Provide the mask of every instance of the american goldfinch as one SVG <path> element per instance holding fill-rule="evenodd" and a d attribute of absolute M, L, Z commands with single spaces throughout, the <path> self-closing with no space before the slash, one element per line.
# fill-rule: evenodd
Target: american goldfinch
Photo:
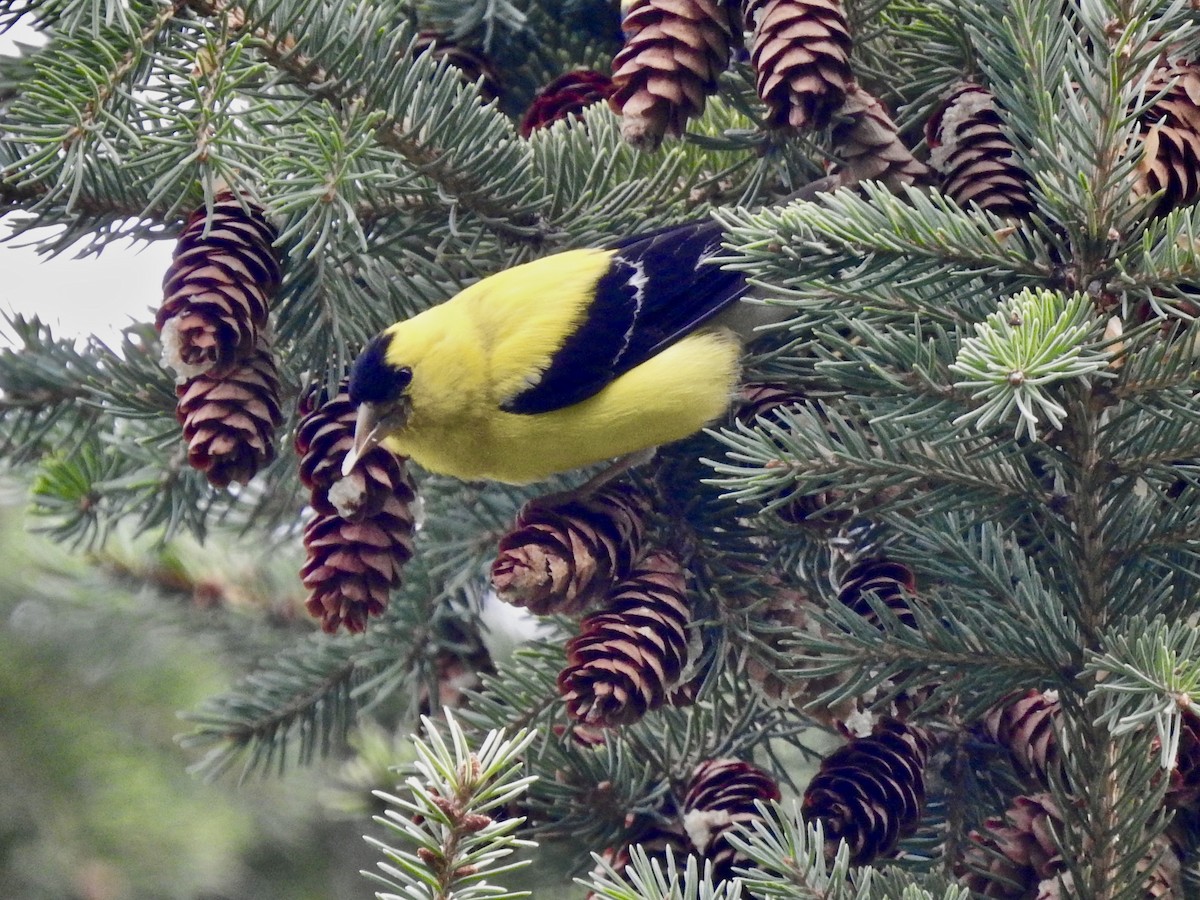
<path fill-rule="evenodd" d="M 358 406 L 355 441 L 342 470 L 348 474 L 365 451 L 378 444 L 433 471 L 467 480 L 484 479 L 521 484 L 615 457 L 630 459 L 698 431 L 725 411 L 737 386 L 741 348 L 763 311 L 779 319 L 779 308 L 737 302 L 748 288 L 742 275 L 706 262 L 721 249 L 722 230 L 707 219 L 636 236 L 606 248 L 566 251 L 499 272 L 463 290 L 448 301 L 391 326 L 367 344 L 352 366 L 348 395 Z"/>

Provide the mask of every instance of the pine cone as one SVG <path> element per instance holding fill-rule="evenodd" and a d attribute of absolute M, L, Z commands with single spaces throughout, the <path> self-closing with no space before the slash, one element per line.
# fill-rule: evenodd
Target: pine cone
<path fill-rule="evenodd" d="M 835 151 L 843 163 L 839 176 L 841 186 L 850 186 L 866 180 L 878 180 L 894 190 L 923 178 L 929 173 L 927 167 L 917 161 L 901 141 L 895 125 L 879 101 L 852 81 L 843 104 L 836 114 L 831 136 Z"/>
<path fill-rule="evenodd" d="M 500 79 L 495 69 L 482 51 L 460 45 L 448 35 L 433 31 L 423 31 L 418 34 L 412 50 L 414 57 L 432 48 L 431 54 L 435 60 L 444 61 L 458 70 L 464 82 L 479 85 L 481 98 L 487 103 L 501 95 Z"/>
<path fill-rule="evenodd" d="M 547 127 L 557 121 L 573 117 L 579 117 L 587 106 L 609 99 L 614 89 L 611 79 L 605 74 L 587 69 L 576 69 L 560 76 L 540 90 L 522 117 L 519 128 L 521 136 L 527 138 L 536 130 Z"/>
<path fill-rule="evenodd" d="M 1166 92 L 1139 117 L 1143 155 L 1138 164 L 1139 179 L 1134 190 L 1135 196 L 1146 197 L 1163 192 L 1151 209 L 1152 214 L 1163 216 L 1172 209 L 1192 204 L 1200 197 L 1200 63 L 1176 62 L 1160 68 L 1152 74 L 1146 87 L 1147 97 Z"/>
<path fill-rule="evenodd" d="M 342 463 L 353 442 L 356 411 L 343 380 L 335 397 L 323 401 L 323 393 L 312 388 L 300 404 L 304 417 L 298 427 L 295 441 L 300 460 L 300 479 L 311 491 L 311 504 L 318 513 L 305 530 L 303 540 L 308 555 L 301 571 L 302 581 L 311 593 L 305 605 L 310 614 L 322 620 L 322 628 L 331 634 L 344 624 L 349 632 L 363 632 L 368 616 L 381 614 L 387 606 L 391 590 L 400 583 L 400 568 L 412 557 L 413 547 L 415 486 L 401 460 L 379 446 L 364 454 L 350 476 L 341 477 Z"/>
<path fill-rule="evenodd" d="M 926 140 L 931 150 L 930 165 L 942 177 L 942 191 L 961 206 L 976 205 L 981 209 L 1006 217 L 1023 218 L 1033 210 L 1034 204 L 1029 192 L 1029 178 L 1017 159 L 1014 146 L 1002 130 L 1002 121 L 991 93 L 979 85 L 965 82 L 957 84 L 926 125 Z"/>
<path fill-rule="evenodd" d="M 703 112 L 707 96 L 716 91 L 718 78 L 728 64 L 733 33 L 727 7 L 716 0 L 632 0 L 625 7 L 622 25 L 626 42 L 612 62 L 614 92 L 608 100 L 613 111 L 623 117 L 622 133 L 626 140 L 639 149 L 654 150 L 665 134 L 681 136 L 687 120 Z"/>
<path fill-rule="evenodd" d="M 156 316 L 156 328 L 162 333 L 164 362 L 176 371 L 181 380 L 211 371 L 226 372 L 255 353 L 267 321 L 269 302 L 280 284 L 280 268 L 273 246 L 277 234 L 259 207 L 247 200 L 245 210 L 234 192 L 225 189 L 216 195 L 210 220 L 203 206 L 191 215 L 180 236 L 163 283 L 164 301 Z"/>
<path fill-rule="evenodd" d="M 747 19 L 753 30 L 751 60 L 755 69 L 757 93 L 768 106 L 768 122 L 773 125 L 800 128 L 821 128 L 827 124 L 833 112 L 840 107 L 853 80 L 849 60 L 852 42 L 840 0 L 747 0 Z"/>
<path fill-rule="evenodd" d="M 1054 830 L 1062 828 L 1063 820 L 1054 800 L 1049 794 L 1042 793 L 1031 796 L 1017 796 L 1003 820 L 994 817 L 986 820 L 982 829 L 971 833 L 971 843 L 955 870 L 962 884 L 986 897 L 1014 899 L 1034 896 L 1043 882 L 1053 882 L 1066 868 L 1061 852 L 1053 836 Z"/>
<path fill-rule="evenodd" d="M 303 416 L 297 428 L 294 446 L 300 459 L 300 480 L 311 492 L 311 505 L 317 512 L 357 521 L 377 515 L 383 509 L 386 499 L 395 495 L 403 497 L 412 492 L 411 482 L 401 460 L 385 449 L 377 447 L 364 454 L 350 475 L 342 477 L 342 462 L 353 444 L 357 408 L 349 399 L 347 383 L 344 379 L 332 399 L 321 402 L 321 393 L 313 392 L 301 403 Z"/>
<path fill-rule="evenodd" d="M 603 611 L 583 619 L 580 634 L 567 643 L 567 666 L 559 673 L 558 686 L 571 716 L 584 724 L 609 727 L 632 723 L 667 702 L 670 689 L 678 682 L 688 660 L 688 626 L 691 617 L 685 597 L 685 574 L 675 557 L 664 551 L 651 552 L 613 593 Z"/>
<path fill-rule="evenodd" d="M 1022 775 L 1036 777 L 1043 784 L 1048 784 L 1052 772 L 1059 779 L 1065 775 L 1057 744 L 1056 727 L 1062 716 L 1056 692 L 1043 693 L 1032 689 L 1023 694 L 1010 696 L 993 706 L 985 715 L 981 723 L 984 733 L 993 741 L 1009 751 L 1014 765 Z"/>
<path fill-rule="evenodd" d="M 779 800 L 781 796 L 778 786 L 767 773 L 748 763 L 734 759 L 713 759 L 701 763 L 694 771 L 683 801 L 683 825 L 697 853 L 713 863 L 714 882 L 732 878 L 734 865 L 745 865 L 748 861 L 729 844 L 727 835 L 737 825 L 761 818 L 754 801 L 766 802 Z"/>
<path fill-rule="evenodd" d="M 862 864 L 892 852 L 898 840 L 916 827 L 925 798 L 924 768 L 932 745 L 931 736 L 924 730 L 889 718 L 878 723 L 871 735 L 852 740 L 825 759 L 803 795 L 802 808 L 806 821 L 819 819 L 823 822 L 827 856 L 836 855 L 839 840 L 844 839 L 849 847 L 852 864 Z"/>
<path fill-rule="evenodd" d="M 213 486 L 224 488 L 232 482 L 246 483 L 275 457 L 274 431 L 281 423 L 279 379 L 270 350 L 261 344 L 257 351 L 238 366 L 220 376 L 210 373 L 201 374 L 176 387 L 177 401 L 176 416 L 183 428 L 183 435 L 188 445 L 188 463 L 202 472 Z"/>
<path fill-rule="evenodd" d="M 411 504 L 416 495 L 410 489 L 407 494 L 389 496 L 378 513 L 361 521 L 349 521 L 337 515 L 318 514 L 305 529 L 303 537 L 307 558 L 301 570 L 302 583 L 311 591 L 305 607 L 312 616 L 321 619 L 323 631 L 334 633 L 343 623 L 349 632 L 363 632 L 368 616 L 381 614 L 387 607 L 391 589 L 399 584 L 401 567 L 411 558 L 414 521 Z"/>
<path fill-rule="evenodd" d="M 603 596 L 615 583 L 626 577 L 642 554 L 646 500 L 627 487 L 613 485 L 587 497 L 554 508 L 530 503 L 519 513 L 512 531 L 499 541 L 497 558 L 491 568 L 492 585 L 501 599 L 513 605 L 526 607 L 536 614 L 579 614 L 590 602 Z"/>
<path fill-rule="evenodd" d="M 882 628 L 879 615 L 872 607 L 869 598 L 873 596 L 893 612 L 902 624 L 913 629 L 917 628 L 916 620 L 905 595 L 915 595 L 915 575 L 906 565 L 880 558 L 859 560 L 845 572 L 839 591 L 839 601 L 878 628 Z"/>

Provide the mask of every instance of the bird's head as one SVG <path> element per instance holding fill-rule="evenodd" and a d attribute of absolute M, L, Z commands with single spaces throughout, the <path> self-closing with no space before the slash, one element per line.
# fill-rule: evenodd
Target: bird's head
<path fill-rule="evenodd" d="M 412 368 L 396 361 L 396 342 L 390 330 L 370 340 L 351 367 L 348 389 L 349 397 L 358 407 L 353 446 L 346 456 L 342 468 L 343 475 L 349 475 L 360 458 L 389 435 L 403 429 L 411 413 L 411 401 L 408 388 L 412 380 Z"/>

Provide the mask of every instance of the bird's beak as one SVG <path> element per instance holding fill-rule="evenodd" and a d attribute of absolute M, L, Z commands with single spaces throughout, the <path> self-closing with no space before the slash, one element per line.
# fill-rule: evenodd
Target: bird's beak
<path fill-rule="evenodd" d="M 378 445 L 384 435 L 384 424 L 375 405 L 364 401 L 358 406 L 353 445 L 344 458 L 342 469 L 343 477 L 349 476 L 362 456 Z"/>

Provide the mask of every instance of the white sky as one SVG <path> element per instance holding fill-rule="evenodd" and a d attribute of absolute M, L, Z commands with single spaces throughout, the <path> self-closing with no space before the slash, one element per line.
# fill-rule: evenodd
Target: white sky
<path fill-rule="evenodd" d="M 149 321 L 161 300 L 161 280 L 170 260 L 172 241 L 135 245 L 119 244 L 108 247 L 98 256 L 75 259 L 73 250 L 45 260 L 31 249 L 15 246 L 30 242 L 32 235 L 26 235 L 12 243 L 0 243 L 0 316 L 18 312 L 28 315 L 36 314 L 54 328 L 55 333 L 65 337 L 96 334 L 112 344 L 121 329 L 133 321 Z M 14 42 L 33 43 L 29 29 L 18 27 L 0 36 L 0 54 L 12 53 Z M 7 343 L 4 325 L 0 320 L 0 346 Z M 0 237 L 8 238 L 8 230 L 0 224 Z"/>

